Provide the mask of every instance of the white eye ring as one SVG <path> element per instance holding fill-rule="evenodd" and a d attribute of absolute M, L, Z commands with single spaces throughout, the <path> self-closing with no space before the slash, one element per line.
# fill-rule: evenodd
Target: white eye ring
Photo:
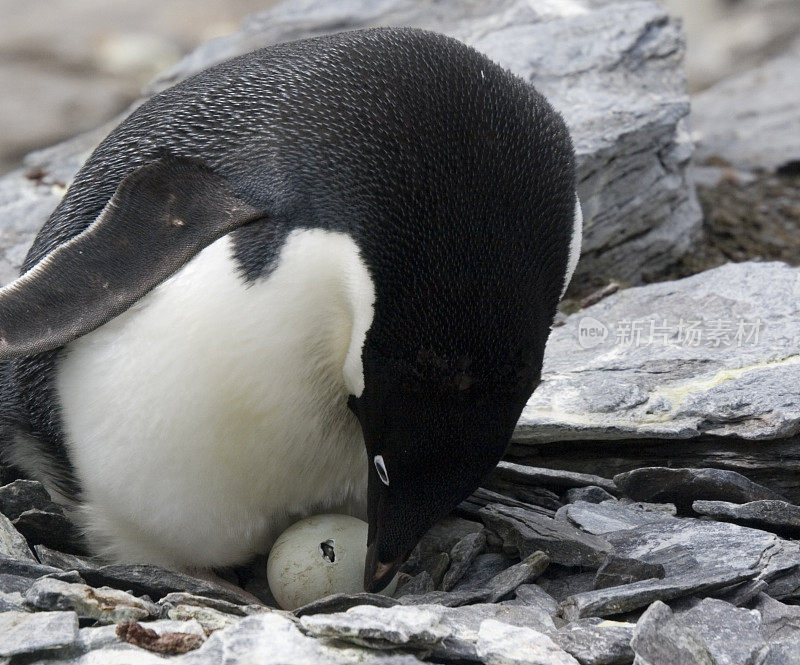
<path fill-rule="evenodd" d="M 382 455 L 376 455 L 373 460 L 377 472 L 381 482 L 387 486 L 389 486 L 389 479 L 384 460 Z"/>

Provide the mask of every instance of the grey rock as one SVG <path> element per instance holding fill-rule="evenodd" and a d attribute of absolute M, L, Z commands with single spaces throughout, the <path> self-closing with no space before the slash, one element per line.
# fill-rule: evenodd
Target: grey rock
<path fill-rule="evenodd" d="M 22 512 L 13 522 L 14 526 L 26 539 L 30 545 L 44 544 L 44 545 L 71 553 L 81 553 L 83 549 L 78 533 L 72 524 L 60 510 L 44 510 L 33 509 Z"/>
<path fill-rule="evenodd" d="M 654 580 L 646 580 L 625 585 L 585 592 L 568 597 L 560 605 L 561 614 L 569 621 L 585 617 L 598 616 L 603 617 L 626 613 L 649 605 L 656 600 L 666 601 L 695 594 L 699 594 L 753 578 L 758 572 L 754 570 L 733 570 L 720 567 L 701 569 L 695 572 Z"/>
<path fill-rule="evenodd" d="M 800 601 L 800 542 L 780 540 L 777 546 L 766 551 L 764 557 L 766 564 L 760 572 L 759 578 L 768 584 L 764 592 L 778 600 L 792 603 Z"/>
<path fill-rule="evenodd" d="M 610 501 L 599 504 L 579 502 L 565 506 L 558 511 L 556 519 L 565 518 L 572 524 L 591 534 L 600 535 L 632 528 L 646 524 L 658 523 L 672 518 L 661 513 L 637 509 L 633 506 L 626 506 L 614 501 Z"/>
<path fill-rule="evenodd" d="M 0 591 L 0 613 L 13 611 L 22 612 L 31 611 L 29 607 L 25 605 L 22 593 L 18 591 L 4 592 L 6 591 Z"/>
<path fill-rule="evenodd" d="M 116 623 L 122 621 L 136 621 L 159 615 L 159 608 L 153 603 L 119 590 L 106 587 L 94 588 L 84 584 L 69 583 L 51 578 L 42 578 L 32 584 L 25 594 L 26 602 L 37 609 L 48 610 L 71 610 L 76 612 L 81 619 L 94 619 L 101 623 Z"/>
<path fill-rule="evenodd" d="M 395 592 L 394 597 L 399 598 L 410 595 L 417 595 L 426 594 L 432 592 L 436 589 L 436 584 L 428 571 L 424 570 L 413 577 Z"/>
<path fill-rule="evenodd" d="M 483 525 L 479 522 L 456 517 L 450 516 L 441 520 L 428 530 L 419 543 L 420 555 L 447 553 L 463 538 L 474 533 L 480 533 L 483 529 Z"/>
<path fill-rule="evenodd" d="M 797 354 L 797 331 L 800 327 L 800 270 L 778 262 L 728 264 L 681 280 L 656 283 L 617 292 L 591 307 L 568 316 L 564 325 L 553 329 L 546 345 L 542 382 L 524 408 L 513 439 L 519 444 L 574 440 L 692 439 L 701 436 L 731 436 L 759 440 L 789 437 L 800 432 L 800 401 L 796 387 L 800 381 L 800 358 Z M 598 330 L 607 335 L 599 345 L 584 349 L 579 342 L 581 330 Z M 700 334 L 698 345 L 689 331 L 690 322 Z M 637 344 L 633 321 L 641 333 Z"/>
<path fill-rule="evenodd" d="M 443 591 L 435 591 L 417 595 L 411 594 L 403 596 L 399 599 L 399 603 L 405 606 L 412 605 L 417 606 L 434 604 L 452 608 L 484 602 L 489 596 L 489 590 L 481 586 L 480 588 L 458 589 L 447 592 Z"/>
<path fill-rule="evenodd" d="M 510 626 L 527 626 L 543 632 L 549 632 L 555 629 L 551 617 L 544 612 L 534 607 L 491 604 L 477 604 L 464 607 L 450 608 L 437 605 L 400 606 L 389 608 L 378 608 L 367 606 L 359 606 L 340 614 L 320 615 L 301 618 L 301 626 L 309 634 L 319 637 L 332 638 L 371 648 L 408 648 L 439 658 L 456 659 L 475 659 L 479 628 L 486 620 L 496 620 Z"/>
<path fill-rule="evenodd" d="M 800 47 L 796 47 L 792 51 L 760 65 L 758 67 L 722 81 L 695 96 L 692 101 L 692 126 L 697 142 L 697 159 L 702 162 L 712 158 L 720 158 L 734 166 L 749 169 L 761 168 L 774 170 L 791 163 L 800 161 L 800 128 L 796 111 L 800 104 Z"/>
<path fill-rule="evenodd" d="M 12 656 L 65 646 L 74 642 L 78 632 L 78 616 L 73 612 L 40 612 L 36 613 L 14 612 L 2 612 L 0 616 L 0 657 Z"/>
<path fill-rule="evenodd" d="M 441 588 L 445 591 L 451 590 L 463 577 L 475 559 L 483 550 L 486 544 L 486 536 L 484 531 L 481 531 L 468 534 L 459 540 L 451 549 L 449 553 L 450 566 L 443 578 Z"/>
<path fill-rule="evenodd" d="M 591 591 L 594 587 L 595 572 L 574 572 L 581 569 L 565 568 L 554 575 L 552 571 L 548 571 L 548 577 L 540 579 L 538 583 L 544 590 L 548 594 L 560 602 L 571 596 Z"/>
<path fill-rule="evenodd" d="M 496 603 L 513 593 L 520 586 L 536 580 L 548 567 L 550 560 L 544 552 L 534 552 L 519 563 L 503 571 L 491 579 L 486 586 L 490 592 L 487 597 L 487 602 Z"/>
<path fill-rule="evenodd" d="M 502 480 L 534 487 L 546 487 L 561 490 L 579 487 L 597 486 L 609 492 L 617 492 L 616 487 L 612 480 L 591 474 L 578 473 L 569 471 L 536 467 L 505 461 L 501 461 L 493 472 L 492 476 Z"/>
<path fill-rule="evenodd" d="M 538 608 L 546 612 L 552 616 L 556 616 L 558 609 L 558 601 L 549 594 L 538 584 L 524 584 L 516 588 L 515 597 L 524 603 Z"/>
<path fill-rule="evenodd" d="M 13 525 L 9 519 L 0 512 L 0 555 L 4 555 L 12 558 L 25 559 L 36 561 L 34 556 L 23 537 Z"/>
<path fill-rule="evenodd" d="M 762 593 L 758 597 L 752 608 L 761 614 L 761 632 L 766 642 L 795 642 L 800 646 L 800 607 L 793 605 L 787 605 L 776 600 L 767 595 Z"/>
<path fill-rule="evenodd" d="M 685 665 L 716 665 L 716 662 L 702 638 L 694 631 L 676 623 L 669 607 L 660 601 L 656 601 L 646 610 L 637 623 L 631 645 L 636 655 L 635 665 L 660 665 L 670 663 Z"/>
<path fill-rule="evenodd" d="M 542 550 L 554 563 L 570 566 L 598 567 L 611 548 L 605 540 L 549 518 L 522 509 L 493 504 L 484 507 L 480 512 L 485 525 L 501 537 L 507 550 L 516 551 L 522 559 L 538 550 Z"/>
<path fill-rule="evenodd" d="M 483 488 L 479 488 L 467 499 L 467 503 L 474 504 L 478 506 L 485 506 L 493 503 L 497 503 L 508 506 L 517 507 L 549 517 L 553 516 L 554 512 L 553 508 L 547 508 L 538 504 L 520 500 L 502 492 L 497 492 Z M 556 509 L 561 505 L 556 501 Z M 533 497 L 537 499 L 541 497 Z"/>
<path fill-rule="evenodd" d="M 761 633 L 761 623 L 759 613 L 739 608 L 720 600 L 707 598 L 697 602 L 690 610 L 675 615 L 676 623 L 694 631 L 702 638 L 717 665 L 738 665 L 751 662 L 764 644 L 764 640 Z"/>
<path fill-rule="evenodd" d="M 419 570 L 428 572 L 436 588 L 440 586 L 444 576 L 450 565 L 450 560 L 449 555 L 445 552 L 440 552 L 423 555 L 420 561 Z"/>
<path fill-rule="evenodd" d="M 598 504 L 608 500 L 616 500 L 614 496 L 601 487 L 595 486 L 589 486 L 587 487 L 574 488 L 568 489 L 565 493 L 565 501 L 568 503 L 585 502 Z"/>
<path fill-rule="evenodd" d="M 646 562 L 636 559 L 630 559 L 613 555 L 609 555 L 597 571 L 594 582 L 594 589 L 601 589 L 650 579 L 661 579 L 665 577 L 665 570 L 663 564 Z"/>
<path fill-rule="evenodd" d="M 256 613 L 262 612 L 268 609 L 261 605 L 254 605 L 244 606 L 232 603 L 222 600 L 209 598 L 183 592 L 176 592 L 169 594 L 158 601 L 157 605 L 161 608 L 160 612 L 162 616 L 171 608 L 181 605 L 189 605 L 199 607 L 209 608 L 228 615 L 241 617 Z"/>
<path fill-rule="evenodd" d="M 522 507 L 537 506 L 546 509 L 551 517 L 553 512 L 564 505 L 555 491 L 541 487 L 534 487 L 527 484 L 520 484 L 494 476 L 485 481 L 485 488 L 505 497 L 515 499 L 526 505 Z M 487 501 L 483 503 L 490 503 L 496 501 Z"/>
<path fill-rule="evenodd" d="M 480 627 L 476 649 L 477 656 L 487 665 L 578 665 L 578 661 L 562 649 L 545 634 L 527 627 L 516 627 L 492 620 L 486 620 Z"/>
<path fill-rule="evenodd" d="M 293 610 L 293 612 L 297 617 L 343 612 L 353 607 L 363 605 L 370 605 L 378 607 L 391 607 L 398 604 L 398 600 L 382 594 L 361 593 L 357 594 L 334 594 L 312 602 Z"/>
<path fill-rule="evenodd" d="M 630 644 L 634 632 L 635 624 L 605 620 L 598 618 L 587 618 L 574 621 L 559 629 L 552 637 L 559 646 L 573 656 L 583 665 L 629 665 L 633 660 L 634 654 Z"/>
<path fill-rule="evenodd" d="M 0 590 L 8 592 L 16 591 L 21 592 L 27 591 L 34 581 L 42 577 L 46 576 L 65 581 L 81 583 L 82 579 L 76 571 L 67 571 L 39 564 L 29 559 L 17 559 L 0 554 Z"/>
<path fill-rule="evenodd" d="M 454 590 L 458 591 L 485 587 L 486 582 L 496 575 L 513 565 L 518 559 L 502 553 L 486 553 L 477 556 L 470 566 L 465 574 L 459 582 L 455 585 Z"/>
<path fill-rule="evenodd" d="M 756 665 L 800 665 L 800 651 L 795 643 L 780 643 L 778 644 L 771 644 L 766 647 L 760 655 Z"/>
<path fill-rule="evenodd" d="M 99 568 L 102 564 L 93 560 L 92 558 L 73 554 L 69 554 L 55 550 L 40 544 L 33 547 L 35 555 L 42 564 L 67 571 L 84 569 Z"/>
<path fill-rule="evenodd" d="M 0 487 L 0 512 L 11 520 L 15 520 L 22 512 L 32 509 L 48 509 L 52 503 L 50 496 L 42 484 L 36 481 L 18 479 L 6 485 Z"/>
<path fill-rule="evenodd" d="M 605 535 L 614 552 L 618 556 L 662 564 L 668 576 L 684 571 L 689 563 L 696 567 L 707 568 L 718 566 L 725 566 L 732 570 L 739 569 L 763 569 L 779 551 L 782 546 L 780 539 L 773 534 L 727 523 L 686 518 L 667 520 Z M 687 559 L 687 551 L 694 561 Z M 676 546 L 684 549 L 670 549 Z"/>
<path fill-rule="evenodd" d="M 761 500 L 740 504 L 723 501 L 709 501 L 699 500 L 693 502 L 692 509 L 695 513 L 719 520 L 728 521 L 743 525 L 774 532 L 789 537 L 800 537 L 800 507 L 788 503 L 784 501 L 770 500 Z"/>
<path fill-rule="evenodd" d="M 782 496 L 776 492 L 751 481 L 744 476 L 733 471 L 716 469 L 676 469 L 664 467 L 647 467 L 616 475 L 613 480 L 621 492 L 632 499 L 639 501 L 670 502 L 675 504 L 680 511 L 689 512 L 694 501 L 703 500 L 725 501 L 736 503 L 744 503 L 759 500 L 783 500 Z"/>
<path fill-rule="evenodd" d="M 107 586 L 118 589 L 127 590 L 139 596 L 146 595 L 153 599 L 158 600 L 170 593 L 181 591 L 249 606 L 253 599 L 238 595 L 235 590 L 220 585 L 156 566 L 144 564 L 121 564 L 98 567 L 82 567 L 77 570 L 91 586 Z"/>
<path fill-rule="evenodd" d="M 195 620 L 202 627 L 206 634 L 210 634 L 215 631 L 223 629 L 233 625 L 239 621 L 242 617 L 220 611 L 214 608 L 186 603 L 173 604 L 162 612 L 162 616 L 170 620 L 184 622 L 191 620 Z M 266 607 L 263 611 L 267 611 Z"/>
<path fill-rule="evenodd" d="M 698 561 L 686 546 L 678 544 L 673 544 L 660 547 L 649 552 L 645 555 L 648 563 L 660 565 L 664 568 L 665 574 L 678 575 L 696 570 L 699 565 Z"/>

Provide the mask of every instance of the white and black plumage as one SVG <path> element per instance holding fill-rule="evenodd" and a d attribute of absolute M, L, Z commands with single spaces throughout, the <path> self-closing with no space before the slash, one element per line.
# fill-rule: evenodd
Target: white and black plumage
<path fill-rule="evenodd" d="M 46 484 L 70 508 L 92 549 L 114 560 L 150 562 L 176 568 L 206 569 L 241 562 L 266 549 L 279 531 L 301 515 L 340 510 L 367 514 L 370 527 L 366 588 L 381 589 L 429 526 L 470 494 L 503 455 L 522 407 L 538 383 L 548 330 L 579 255 L 580 225 L 571 142 L 562 119 L 534 89 L 461 42 L 414 29 L 378 29 L 340 34 L 263 49 L 215 66 L 153 97 L 116 128 L 97 148 L 38 235 L 25 262 L 23 276 L 0 291 L 1 427 L 3 457 Z"/>

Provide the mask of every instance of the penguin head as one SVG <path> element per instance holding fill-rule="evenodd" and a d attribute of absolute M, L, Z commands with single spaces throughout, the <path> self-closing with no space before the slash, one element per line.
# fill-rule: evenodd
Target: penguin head
<path fill-rule="evenodd" d="M 365 572 L 365 589 L 376 592 L 387 584 L 427 530 L 469 496 L 502 457 L 522 407 L 532 390 L 534 377 L 523 364 L 514 376 L 503 375 L 499 367 L 491 378 L 472 375 L 469 359 L 463 358 L 451 363 L 420 351 L 420 360 L 410 365 L 382 356 L 368 346 L 365 350 L 365 388 L 360 397 L 350 396 L 349 405 L 361 422 L 369 463 L 368 500 L 369 546 Z"/>

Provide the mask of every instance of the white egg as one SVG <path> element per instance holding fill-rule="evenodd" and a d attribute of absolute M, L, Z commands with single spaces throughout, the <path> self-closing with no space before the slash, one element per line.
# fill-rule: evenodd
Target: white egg
<path fill-rule="evenodd" d="M 267 565 L 268 582 L 273 595 L 283 609 L 291 610 L 318 599 L 336 593 L 358 593 L 363 591 L 363 580 L 367 546 L 368 524 L 361 520 L 347 515 L 325 514 L 306 518 L 297 522 L 281 534 L 275 542 L 270 553 Z M 382 593 L 391 595 L 396 587 L 396 577 Z"/>

